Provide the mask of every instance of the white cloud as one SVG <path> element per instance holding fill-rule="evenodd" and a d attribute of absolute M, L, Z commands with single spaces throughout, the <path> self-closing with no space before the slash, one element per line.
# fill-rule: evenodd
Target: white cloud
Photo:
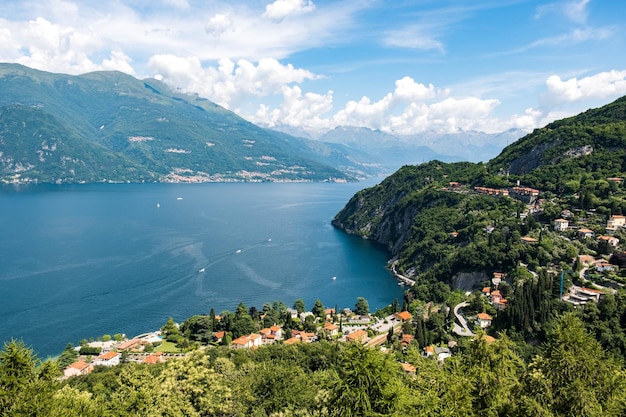
<path fill-rule="evenodd" d="M 315 9 L 315 4 L 309 0 L 277 0 L 272 3 L 267 5 L 264 15 L 270 19 L 279 21 L 289 16 L 298 15 L 311 12 Z"/>
<path fill-rule="evenodd" d="M 228 15 L 224 14 L 217 14 L 210 18 L 205 28 L 206 32 L 214 36 L 218 37 L 224 33 L 228 30 L 232 28 L 233 23 Z"/>
<path fill-rule="evenodd" d="M 389 31 L 385 36 L 383 43 L 389 46 L 422 50 L 437 50 L 443 53 L 445 49 L 443 43 L 436 39 L 435 34 L 427 34 L 425 28 L 415 26 L 393 31 Z"/>
<path fill-rule="evenodd" d="M 557 75 L 552 75 L 547 79 L 546 84 L 548 91 L 548 100 L 558 102 L 573 102 L 592 99 L 604 99 L 611 98 L 626 94 L 626 70 L 621 71 L 613 70 L 607 72 L 603 72 L 579 79 L 573 78 L 563 80 Z"/>
<path fill-rule="evenodd" d="M 295 83 L 301 83 L 306 80 L 313 80 L 319 77 L 308 70 L 295 68 L 290 64 L 285 65 L 272 58 L 261 59 L 257 64 L 241 58 L 235 63 L 226 57 L 220 60 L 217 67 L 210 67 L 204 68 L 199 60 L 195 57 L 182 58 L 174 55 L 154 55 L 149 62 L 149 68 L 156 73 L 165 81 L 180 88 L 185 91 L 198 93 L 229 109 L 235 109 L 245 102 L 249 96 L 264 97 L 283 93 L 283 86 Z"/>
<path fill-rule="evenodd" d="M 540 19 L 545 16 L 555 14 L 564 16 L 573 22 L 583 24 L 587 21 L 588 13 L 587 6 L 591 0 L 571 0 L 573 1 L 568 1 L 546 4 L 538 7 L 536 11 L 535 18 Z"/>

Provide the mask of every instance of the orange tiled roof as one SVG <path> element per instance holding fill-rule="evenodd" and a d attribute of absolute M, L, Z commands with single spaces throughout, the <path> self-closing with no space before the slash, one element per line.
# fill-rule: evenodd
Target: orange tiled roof
<path fill-rule="evenodd" d="M 118 356 L 119 354 L 116 352 L 110 351 L 112 352 L 109 352 L 99 355 L 98 359 L 110 360 Z"/>
<path fill-rule="evenodd" d="M 81 371 L 86 368 L 90 365 L 83 361 L 78 361 L 69 365 L 68 368 L 70 368 L 70 367 Z"/>
<path fill-rule="evenodd" d="M 492 320 L 493 318 L 489 314 L 485 313 L 480 313 L 476 315 L 481 320 Z"/>
<path fill-rule="evenodd" d="M 363 330 L 360 329 L 346 336 L 346 339 L 350 341 L 352 341 L 361 340 L 362 338 L 367 336 L 367 332 Z"/>
<path fill-rule="evenodd" d="M 399 313 L 396 313 L 396 317 L 402 320 L 410 320 L 412 317 L 411 313 L 410 313 L 407 311 L 403 311 Z"/>
<path fill-rule="evenodd" d="M 328 323 L 328 322 L 324 324 L 324 329 L 327 330 L 332 331 L 339 328 L 338 327 L 338 326 L 332 323 Z"/>

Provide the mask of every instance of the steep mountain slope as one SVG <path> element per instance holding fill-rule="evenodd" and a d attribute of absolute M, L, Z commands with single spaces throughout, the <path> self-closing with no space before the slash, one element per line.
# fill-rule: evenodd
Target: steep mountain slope
<path fill-rule="evenodd" d="M 118 72 L 99 72 L 76 76 L 48 73 L 13 64 L 0 64 L 0 107 L 19 104 L 26 108 L 37 108 L 39 115 L 44 113 L 57 124 L 56 134 L 64 137 L 71 134 L 74 142 L 87 142 L 82 147 L 97 145 L 138 169 L 122 175 L 130 181 L 142 181 L 148 178 L 163 181 L 276 180 L 326 180 L 355 178 L 330 165 L 319 151 L 308 146 L 303 141 L 260 128 L 205 99 L 175 92 L 158 80 L 139 80 Z M 32 153 L 28 153 L 18 173 L 6 163 L 0 175 L 5 179 L 36 178 L 47 171 L 48 159 L 32 161 Z M 24 135 L 16 124 L 13 131 L 5 131 L 5 142 L 10 141 L 12 146 L 0 149 L 5 157 L 17 162 L 25 157 L 26 145 L 15 139 Z M 57 177 L 46 176 L 45 181 L 83 181 L 68 171 Z M 104 161 L 94 165 L 103 169 L 94 177 L 115 180 L 106 168 Z M 64 148 L 64 157 L 88 163 L 82 156 L 71 154 L 75 146 Z M 358 172 L 360 164 L 351 160 L 353 172 Z M 33 112 L 24 112 L 24 117 L 31 117 Z M 96 152 L 93 156 L 98 162 L 100 153 Z M 35 152 L 45 151 L 39 147 Z"/>
<path fill-rule="evenodd" d="M 534 187 L 552 200 L 540 215 L 544 221 L 550 222 L 560 215 L 562 209 L 593 209 L 602 223 L 608 215 L 626 213 L 626 193 L 621 182 L 607 179 L 626 177 L 626 97 L 604 107 L 588 111 L 578 116 L 555 122 L 530 134 L 504 149 L 501 154 L 487 164 L 431 162 L 417 166 L 405 166 L 376 186 L 357 193 L 332 222 L 335 226 L 349 233 L 375 240 L 388 248 L 397 263 L 398 270 L 406 275 L 448 281 L 462 272 L 506 270 L 523 261 L 570 262 L 577 250 L 566 240 L 549 241 L 530 214 L 527 221 L 523 220 L 527 209 L 524 202 L 507 197 L 496 197 L 473 189 L 477 186 L 510 189 L 518 184 Z M 531 234 L 534 239 L 544 238 L 544 244 L 536 246 L 522 244 L 519 237 Z"/>

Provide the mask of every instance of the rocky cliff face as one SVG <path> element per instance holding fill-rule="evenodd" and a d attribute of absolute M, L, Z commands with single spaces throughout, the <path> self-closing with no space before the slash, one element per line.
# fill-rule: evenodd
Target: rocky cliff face
<path fill-rule="evenodd" d="M 390 199 L 382 201 L 379 205 L 373 206 L 369 205 L 369 198 L 375 190 L 369 189 L 356 194 L 331 222 L 334 226 L 350 234 L 373 240 L 387 247 L 392 256 L 396 256 L 404 243 L 410 235 L 411 226 L 417 210 L 412 206 L 398 207 L 398 203 L 403 195 L 397 195 Z"/>

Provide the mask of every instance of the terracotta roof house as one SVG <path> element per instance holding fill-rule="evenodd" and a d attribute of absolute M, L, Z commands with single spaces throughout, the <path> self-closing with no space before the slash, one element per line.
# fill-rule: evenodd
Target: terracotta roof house
<path fill-rule="evenodd" d="M 116 346 L 117 351 L 121 352 L 124 351 L 142 351 L 145 345 L 150 344 L 146 340 L 140 339 L 135 338 L 130 340 L 125 341 Z"/>
<path fill-rule="evenodd" d="M 332 323 L 326 322 L 324 325 L 324 330 L 328 332 L 329 332 L 330 336 L 336 336 L 338 335 L 339 327 L 336 325 Z"/>
<path fill-rule="evenodd" d="M 485 313 L 480 313 L 478 314 L 477 315 L 477 323 L 480 327 L 484 329 L 490 327 L 493 319 L 489 314 Z"/>
<path fill-rule="evenodd" d="M 225 335 L 225 333 L 224 331 L 220 331 L 218 332 L 214 332 L 213 337 L 215 342 L 220 343 Z"/>
<path fill-rule="evenodd" d="M 156 352 L 144 358 L 144 363 L 149 364 L 154 364 L 158 363 L 166 361 L 165 360 L 165 359 L 162 352 Z"/>
<path fill-rule="evenodd" d="M 595 259 L 593 256 L 587 255 L 579 255 L 579 257 L 578 257 L 581 263 L 582 264 L 588 266 L 592 265 L 595 263 Z"/>
<path fill-rule="evenodd" d="M 493 306 L 498 310 L 503 310 L 506 306 L 507 300 L 503 298 L 500 291 L 496 290 L 491 292 L 491 301 Z"/>
<path fill-rule="evenodd" d="M 292 345 L 296 343 L 300 343 L 301 341 L 301 339 L 295 336 L 288 339 L 283 342 L 286 345 Z"/>
<path fill-rule="evenodd" d="M 602 235 L 602 236 L 597 237 L 598 241 L 602 241 L 606 242 L 611 245 L 611 246 L 616 247 L 619 245 L 619 239 L 613 236 Z"/>
<path fill-rule="evenodd" d="M 489 287 L 484 287 L 481 292 L 481 294 L 485 296 L 489 296 L 491 292 L 491 288 Z"/>
<path fill-rule="evenodd" d="M 367 338 L 367 332 L 363 330 L 360 329 L 353 332 L 346 336 L 346 340 L 352 342 L 364 342 Z"/>
<path fill-rule="evenodd" d="M 260 346 L 262 343 L 262 338 L 260 334 L 251 334 L 249 335 L 245 335 L 238 338 L 232 341 L 232 346 L 235 348 L 254 348 Z"/>
<path fill-rule="evenodd" d="M 69 378 L 73 376 L 85 375 L 89 373 L 93 370 L 93 366 L 83 361 L 78 361 L 71 364 L 64 369 L 64 378 Z"/>
<path fill-rule="evenodd" d="M 111 351 L 100 355 L 93 361 L 93 365 L 114 366 L 118 365 L 120 362 L 120 354 L 116 352 Z"/>
<path fill-rule="evenodd" d="M 403 321 L 411 320 L 412 318 L 412 314 L 407 311 L 403 311 L 395 314 L 396 318 L 397 318 Z"/>
<path fill-rule="evenodd" d="M 429 345 L 424 348 L 425 354 L 428 357 L 434 355 L 435 351 L 433 346 Z"/>
<path fill-rule="evenodd" d="M 401 342 L 404 347 L 408 346 L 414 339 L 414 336 L 410 334 L 404 334 L 403 333 Z"/>

